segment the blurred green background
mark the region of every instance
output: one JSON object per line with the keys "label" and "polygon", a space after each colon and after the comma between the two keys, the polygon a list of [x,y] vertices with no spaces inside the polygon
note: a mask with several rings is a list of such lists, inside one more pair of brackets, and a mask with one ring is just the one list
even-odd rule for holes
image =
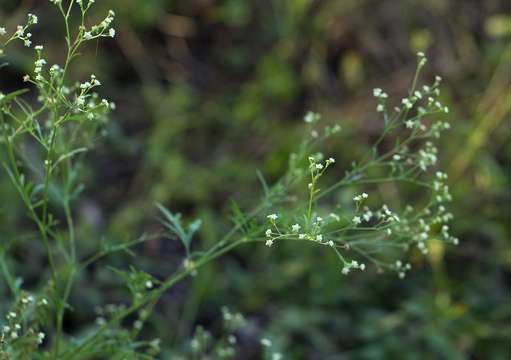
{"label": "blurred green background", "polygon": [[[321,150],[338,158],[335,170],[340,174],[369,147],[384,127],[376,113],[371,88],[382,87],[395,100],[406,94],[416,66],[415,51],[425,51],[429,60],[422,79],[429,84],[436,74],[443,76],[442,102],[450,106],[451,129],[440,142],[440,168],[447,172],[453,197],[451,233],[460,239],[459,247],[440,247],[425,258],[412,253],[413,271],[402,282],[393,274],[377,274],[373,265],[364,274],[342,277],[337,258],[311,246],[283,246],[272,250],[251,244],[202,269],[199,274],[176,285],[161,300],[142,336],[162,338],[163,358],[172,358],[182,351],[198,323],[218,335],[223,304],[244,314],[249,322],[239,331],[239,359],[261,359],[260,337],[270,337],[286,359],[511,359],[511,347],[511,2],[492,0],[253,0],[105,0],[98,1],[93,12],[99,21],[109,7],[116,11],[116,38],[90,43],[76,62],[72,77],[79,81],[94,72],[102,82],[101,95],[116,102],[117,108],[107,127],[108,132],[85,159],[82,175],[87,190],[75,205],[82,254],[93,253],[101,238],[116,239],[159,231],[154,202],[160,202],[189,218],[201,217],[204,223],[198,239],[201,244],[211,244],[230,227],[230,199],[235,199],[243,209],[251,209],[262,193],[255,173],[258,168],[271,183],[282,175],[303,131],[302,118],[307,109],[321,113],[325,124],[340,123],[344,132]],[[175,270],[184,257],[179,243],[157,238],[137,248],[137,258],[122,253],[99,262],[83,274],[70,299],[73,309],[66,319],[67,333],[76,333],[95,317],[89,310],[98,304],[123,302],[125,295],[119,278],[105,267],[109,264],[123,269],[132,263],[160,278]],[[13,243],[10,266],[24,278],[24,288],[36,289],[46,281],[44,250],[33,245],[37,238],[21,204],[4,171],[0,176],[0,228],[4,244]],[[12,27],[23,21],[28,11],[39,15],[39,24],[32,29],[34,44],[44,43],[49,63],[61,62],[65,53],[61,20],[47,0],[0,1],[0,23]],[[9,59],[13,66],[1,70],[0,84],[3,91],[22,87],[21,75],[33,68],[33,53],[20,45],[10,48]],[[380,188],[383,197],[392,198],[392,189]],[[8,290],[2,282],[0,296],[8,300]],[[5,310],[9,304],[5,299],[0,306]]]}

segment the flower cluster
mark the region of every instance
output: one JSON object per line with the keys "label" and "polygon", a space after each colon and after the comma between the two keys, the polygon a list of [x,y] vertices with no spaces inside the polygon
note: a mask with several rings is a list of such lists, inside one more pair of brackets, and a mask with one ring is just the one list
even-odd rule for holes
{"label": "flower cluster", "polygon": [[[438,138],[441,132],[450,128],[449,122],[437,121],[429,126],[425,116],[437,114],[447,114],[450,110],[439,102],[441,78],[437,76],[432,85],[425,85],[419,89],[416,85],[418,74],[427,61],[424,53],[418,53],[418,68],[409,95],[401,100],[402,108],[397,108],[393,115],[388,112],[386,102],[389,96],[380,88],[374,88],[373,95],[378,99],[377,112],[383,113],[385,128],[383,137],[399,129],[400,133],[405,135],[386,153],[378,154],[378,145],[381,139],[371,148],[370,154],[363,159],[361,163],[354,163],[351,171],[346,171],[345,177],[329,188],[320,192],[317,186],[318,181],[328,167],[336,162],[333,157],[323,162],[323,155],[319,153],[308,157],[308,170],[310,177],[307,207],[290,216],[283,210],[280,215],[274,214],[266,215],[271,226],[265,231],[265,243],[270,247],[280,240],[297,240],[308,241],[331,247],[343,264],[342,273],[346,275],[354,269],[365,270],[365,264],[345,257],[348,251],[354,252],[377,265],[379,271],[386,269],[396,272],[401,279],[411,268],[411,264],[402,265],[401,260],[385,260],[384,253],[395,255],[395,250],[407,250],[413,245],[424,255],[428,254],[428,242],[437,238],[435,230],[440,228],[439,238],[455,245],[459,240],[449,234],[449,227],[446,223],[452,219],[452,214],[446,211],[444,203],[452,200],[448,187],[444,182],[447,177],[444,173],[437,171],[433,179],[421,179],[438,161],[438,151],[431,140],[426,141],[421,145],[424,139]],[[317,200],[335,189],[343,186],[395,181],[411,183],[429,190],[431,197],[427,206],[416,211],[409,205],[403,212],[391,210],[387,204],[382,204],[378,207],[370,206],[376,199],[363,192],[353,195],[353,206],[339,206],[342,211],[338,214],[332,212],[328,217],[323,218],[314,209],[317,205]],[[308,111],[304,119],[309,127],[319,121],[320,115]],[[387,176],[373,178],[370,169],[377,169],[377,173],[388,172]],[[298,157],[295,153],[293,160],[296,164]],[[317,134],[311,133],[313,139]]]}
{"label": "flower cluster", "polygon": [[[92,26],[90,30],[84,28],[82,29],[83,33],[83,39],[88,40],[92,40],[101,37],[109,37],[113,38],[116,32],[114,28],[110,27],[113,21],[115,16],[115,12],[110,9],[106,17],[100,24]],[[91,4],[89,1],[89,6]]]}
{"label": "flower cluster", "polygon": [[42,344],[46,336],[45,333],[39,330],[41,320],[44,316],[43,313],[47,312],[48,302],[45,298],[40,298],[38,302],[34,296],[22,290],[20,298],[15,303],[13,307],[6,315],[6,323],[1,326],[2,338],[4,345],[4,349],[6,348],[11,350],[18,346],[24,347],[26,353],[30,353],[30,351],[34,351],[38,346]]}

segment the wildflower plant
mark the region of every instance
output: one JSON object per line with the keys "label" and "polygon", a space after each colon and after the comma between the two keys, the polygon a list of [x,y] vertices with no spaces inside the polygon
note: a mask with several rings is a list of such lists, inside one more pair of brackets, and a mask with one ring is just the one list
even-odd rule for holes
{"label": "wildflower plant", "polygon": [[[73,203],[84,189],[78,182],[78,170],[83,155],[97,139],[115,105],[95,92],[102,85],[94,73],[76,84],[69,81],[69,70],[81,47],[90,40],[116,36],[112,24],[115,14],[111,9],[99,24],[88,27],[87,18],[95,0],[49,0],[63,19],[67,54],[60,64],[48,65],[43,45],[34,46],[34,70],[22,77],[28,88],[5,94],[0,91],[0,122],[3,147],[8,158],[3,166],[37,228],[48,259],[50,274],[47,285],[39,295],[24,291],[5,261],[9,248],[1,248],[0,265],[14,300],[2,323],[0,359],[26,359],[30,358],[79,359],[103,358],[118,359],[152,358],[160,351],[160,339],[139,341],[140,333],[154,306],[165,291],[189,275],[195,275],[202,266],[243,244],[258,243],[272,250],[284,241],[308,242],[333,252],[340,262],[340,274],[347,275],[355,270],[365,271],[371,262],[378,269],[395,271],[401,279],[411,267],[405,260],[405,252],[412,248],[427,254],[429,240],[434,238],[455,244],[459,241],[449,234],[448,223],[453,216],[445,207],[451,198],[444,173],[433,169],[437,162],[437,150],[433,142],[450,126],[448,122],[435,119],[449,110],[438,101],[440,80],[438,76],[433,84],[418,88],[419,73],[427,61],[423,53],[418,53],[418,67],[408,94],[394,110],[388,106],[388,96],[382,89],[374,89],[377,113],[382,116],[383,133],[363,158],[346,171],[344,177],[327,186],[322,186],[323,176],[338,164],[333,156],[326,158],[316,151],[323,141],[341,131],[339,124],[319,131],[320,115],[312,112],[305,114],[305,136],[289,160],[289,168],[272,187],[258,174],[263,190],[262,201],[252,210],[244,213],[234,202],[232,211],[234,226],[211,247],[204,249],[193,238],[202,225],[198,219],[184,227],[180,214],[175,214],[158,204],[166,237],[179,239],[183,245],[184,255],[182,265],[164,279],[158,279],[133,267],[124,270],[111,268],[124,281],[132,296],[122,304],[109,304],[96,309],[97,321],[80,337],[65,336],[63,329],[64,318],[71,305],[68,301],[79,273],[99,259],[161,235],[147,236],[117,244],[101,243],[97,253],[85,257],[77,251],[77,236],[74,223]],[[406,183],[423,188],[429,193],[426,205],[418,208],[409,205],[401,209],[391,209],[368,187],[387,182]],[[198,328],[189,351],[198,354],[215,354],[227,358],[235,356],[235,329],[242,325],[242,317],[223,310],[227,337],[214,345],[209,344],[209,334]],[[39,22],[37,16],[29,14],[26,24],[10,30],[0,25],[0,56],[4,56],[8,45],[17,39],[30,48],[32,44],[31,28]],[[351,203],[336,207],[328,203],[326,197],[342,189],[353,190]],[[37,157],[29,157],[23,149],[27,141],[38,145]],[[70,25],[71,16],[80,16],[80,26],[74,31]],[[37,104],[31,103],[23,94],[37,91]],[[385,151],[381,147],[383,139],[392,139],[394,145]],[[303,191],[296,195],[290,192],[298,186]],[[269,349],[272,343],[269,339],[261,344]],[[281,354],[272,352],[271,359],[280,358]]]}

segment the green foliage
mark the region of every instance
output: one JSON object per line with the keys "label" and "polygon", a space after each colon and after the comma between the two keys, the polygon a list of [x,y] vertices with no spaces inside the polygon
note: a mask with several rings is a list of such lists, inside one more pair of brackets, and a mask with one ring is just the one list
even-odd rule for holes
{"label": "green foliage", "polygon": [[[0,226],[4,235],[0,259],[5,286],[0,287],[0,312],[21,314],[21,298],[49,298],[44,320],[28,312],[15,340],[11,338],[11,319],[6,319],[4,358],[190,358],[194,338],[205,344],[197,358],[241,357],[370,359],[375,358],[506,358],[509,348],[508,304],[509,238],[507,195],[509,151],[506,121],[508,53],[504,41],[478,38],[474,34],[506,37],[502,17],[492,15],[485,24],[483,10],[469,12],[472,26],[452,15],[472,5],[458,4],[454,13],[443,2],[367,4],[363,1],[269,1],[263,8],[256,2],[109,1],[97,2],[85,20],[87,28],[107,5],[119,12],[123,36],[116,47],[98,39],[79,49],[64,76],[42,65],[41,80],[33,70],[34,60],[13,41],[4,50],[10,65],[1,62],[4,126],[0,159],[6,170],[0,180]],[[47,23],[30,38],[24,26],[20,46],[46,38],[39,59],[65,64],[60,55],[81,30],[83,7],[67,12],[67,0],[54,7],[34,7],[44,20],[57,8],[66,21]],[[414,51],[430,48],[434,58],[431,68],[440,70],[451,85],[439,95],[433,83],[425,90],[415,79],[408,95],[396,102],[394,94],[403,94],[411,62],[408,45]],[[113,122],[107,119],[107,106],[96,107],[90,120],[88,107],[79,107],[80,89],[73,82],[94,71],[105,83],[101,91],[121,104]],[[232,332],[215,323],[219,307],[226,304],[244,312],[248,321]],[[377,117],[366,109],[374,105],[363,94],[382,83],[391,95],[389,100],[376,90]],[[454,33],[440,36],[431,16],[452,19]],[[64,24],[73,36],[53,42],[48,32]],[[448,126],[443,120],[446,107],[437,103],[449,104],[453,127],[447,137],[435,138]],[[308,107],[324,114],[322,123],[316,113],[306,114],[306,130],[293,123]],[[23,73],[31,76],[24,93],[11,92]],[[57,99],[58,109],[37,100],[36,91]],[[85,89],[85,103],[100,104],[100,97]],[[154,220],[152,203],[158,202],[163,230]],[[450,176],[431,171],[437,157]],[[343,131],[334,135],[332,120],[342,118]],[[463,243],[457,250],[445,244],[457,242],[450,229]],[[11,29],[20,12],[7,17]],[[396,36],[389,23],[408,36]],[[46,259],[53,260],[55,280]],[[397,20],[387,16],[407,12]],[[121,65],[121,53],[131,62]],[[407,279],[401,283],[389,271]],[[37,330],[46,335],[40,345]],[[237,337],[234,345],[227,334]]]}

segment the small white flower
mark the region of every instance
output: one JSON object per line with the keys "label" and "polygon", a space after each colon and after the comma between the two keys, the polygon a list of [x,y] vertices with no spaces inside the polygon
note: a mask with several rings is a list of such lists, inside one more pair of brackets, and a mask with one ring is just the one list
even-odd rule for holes
{"label": "small white flower", "polygon": [[271,229],[267,229],[265,232],[265,233],[267,237],[271,237],[272,232]]}
{"label": "small white flower", "polygon": [[317,167],[315,168],[319,170],[323,169],[324,166],[321,164],[316,164],[315,166]]}
{"label": "small white flower", "polygon": [[331,157],[326,161],[330,163],[335,163],[335,159],[332,157]]}
{"label": "small white flower", "polygon": [[17,314],[14,312],[9,312],[7,316],[8,319],[12,318],[16,318]]}
{"label": "small white flower", "polygon": [[415,122],[411,120],[408,120],[405,122],[406,128],[413,128],[415,124]]}
{"label": "small white flower", "polygon": [[293,226],[292,224],[292,231],[294,232],[298,232],[301,228],[302,227],[298,224],[294,224]]}
{"label": "small white flower", "polygon": [[146,288],[151,289],[153,286],[153,284],[151,280],[147,280],[145,284]]}
{"label": "small white flower", "polygon": [[36,24],[38,23],[38,17],[35,15],[30,13],[28,14],[29,22],[33,22],[31,23]]}
{"label": "small white flower", "polygon": [[23,26],[19,25],[17,27],[16,35],[20,37],[23,37],[24,33],[24,29]]}
{"label": "small white flower", "polygon": [[360,270],[364,271],[366,267],[364,263],[363,263],[361,264],[360,264],[359,268]]}
{"label": "small white flower", "polygon": [[331,239],[328,243],[329,246],[333,247],[334,245],[334,243]]}
{"label": "small white flower", "polygon": [[305,239],[305,234],[300,234],[299,233],[298,238],[302,240]]}
{"label": "small white flower", "polygon": [[371,211],[367,211],[363,216],[364,220],[368,222],[371,218],[373,215],[373,214]]}
{"label": "small white flower", "polygon": [[362,192],[361,197],[365,199],[368,198],[368,194],[367,193],[363,193]]}
{"label": "small white flower", "polygon": [[0,27],[0,35],[6,35],[6,31],[5,27]]}
{"label": "small white flower", "polygon": [[361,222],[361,220],[359,216],[355,216],[354,218],[353,216],[352,222],[356,225],[360,224]]}
{"label": "small white flower", "polygon": [[45,337],[45,334],[43,332],[39,332],[38,335],[38,341],[40,345],[43,341]]}
{"label": "small white flower", "polygon": [[321,242],[323,239],[322,235],[320,234],[318,234],[316,238],[317,241]]}
{"label": "small white flower", "polygon": [[401,157],[399,154],[395,154],[394,156],[393,154],[393,160],[398,161],[402,158]]}
{"label": "small white flower", "polygon": [[18,337],[18,336],[17,332],[13,331],[10,336],[11,336],[12,339],[17,339]]}
{"label": "small white flower", "polygon": [[348,275],[349,271],[350,273],[350,268],[345,266],[345,268],[344,266],[341,272],[343,273],[341,274]]}
{"label": "small white flower", "polygon": [[382,89],[380,88],[374,88],[373,91],[373,96],[375,97],[379,97],[382,93]]}
{"label": "small white flower", "polygon": [[383,104],[378,104],[376,108],[377,112],[382,112],[384,111],[384,107]]}
{"label": "small white flower", "polygon": [[331,213],[328,215],[337,221],[340,221],[340,217],[337,215],[333,213]]}
{"label": "small white flower", "polygon": [[270,239],[268,239],[265,243],[266,246],[270,247],[272,246],[274,241]]}
{"label": "small white flower", "polygon": [[271,220],[276,220],[278,216],[276,216],[278,215],[274,213],[274,214],[267,215],[267,218]]}
{"label": "small white flower", "polygon": [[266,347],[271,347],[272,343],[272,341],[270,339],[264,338],[262,339],[261,340],[261,344]]}
{"label": "small white flower", "polygon": [[113,38],[115,35],[115,30],[114,28],[110,28],[109,32],[109,36]]}
{"label": "small white flower", "polygon": [[413,105],[408,98],[404,98],[402,99],[402,103],[407,109],[411,109],[413,106]]}
{"label": "small white flower", "polygon": [[89,40],[92,39],[92,33],[90,32],[84,32],[84,35],[83,36],[85,40]]}
{"label": "small white flower", "polygon": [[324,220],[323,219],[323,218],[318,216],[316,219],[316,220],[318,223]]}

